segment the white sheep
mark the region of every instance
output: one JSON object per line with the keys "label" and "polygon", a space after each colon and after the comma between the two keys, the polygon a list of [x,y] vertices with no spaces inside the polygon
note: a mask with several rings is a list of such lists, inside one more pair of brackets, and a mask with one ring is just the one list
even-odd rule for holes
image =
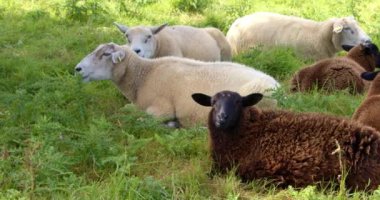
{"label": "white sheep", "polygon": [[303,57],[317,60],[334,56],[338,51],[342,50],[342,45],[346,45],[355,46],[362,42],[371,41],[370,37],[361,29],[356,21],[353,17],[334,18],[321,22],[301,18],[293,16],[289,16],[267,12],[258,12],[237,19],[231,26],[227,33],[226,37],[232,48],[233,54],[239,53],[253,47],[260,45],[264,47],[282,46],[294,48],[297,53]]}
{"label": "white sheep", "polygon": [[167,24],[149,27],[145,26],[128,27],[124,25],[116,23],[114,23],[125,36],[128,41],[130,47],[140,56],[146,58],[153,58],[167,56],[173,56],[190,58],[205,61],[231,61],[231,48],[224,35],[219,29],[209,27],[207,28],[197,28],[189,26],[184,26],[180,25],[174,26],[167,26]]}
{"label": "white sheep", "polygon": [[[279,87],[279,83],[272,77],[264,73],[249,67],[239,64],[228,62],[203,62],[190,59],[174,57],[167,57],[152,59],[147,59],[140,57],[126,45],[122,46],[111,43],[101,45],[83,59],[74,69],[81,74],[85,82],[95,80],[112,80],[123,94],[128,99],[139,108],[156,117],[162,117],[169,120],[167,124],[170,126],[177,126],[177,121],[184,126],[194,125],[196,123],[205,123],[210,109],[200,106],[191,100],[191,94],[195,92],[201,92],[209,94],[213,94],[221,90],[231,90],[236,91],[243,95],[254,92],[260,92],[270,96],[272,90]],[[276,101],[267,97],[259,107],[272,108],[276,106]]]}

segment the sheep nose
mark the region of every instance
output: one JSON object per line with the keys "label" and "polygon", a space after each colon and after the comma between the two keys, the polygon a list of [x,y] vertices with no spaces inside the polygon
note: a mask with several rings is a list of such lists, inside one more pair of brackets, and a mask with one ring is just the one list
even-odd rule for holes
{"label": "sheep nose", "polygon": [[79,72],[83,69],[82,68],[78,66],[78,67],[75,68],[75,71]]}
{"label": "sheep nose", "polygon": [[371,44],[373,42],[369,39],[367,39],[363,42],[366,44]]}
{"label": "sheep nose", "polygon": [[134,50],[137,54],[141,52],[141,50],[139,49],[134,49]]}
{"label": "sheep nose", "polygon": [[221,121],[222,119],[223,121],[228,119],[228,115],[225,113],[221,113],[220,117]]}

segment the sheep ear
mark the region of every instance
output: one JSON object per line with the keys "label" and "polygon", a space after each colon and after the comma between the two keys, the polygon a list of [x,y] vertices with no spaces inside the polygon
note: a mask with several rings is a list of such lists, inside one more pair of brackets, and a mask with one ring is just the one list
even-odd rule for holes
{"label": "sheep ear", "polygon": [[361,75],[362,78],[369,81],[373,80],[380,71],[376,71],[378,72],[363,72]]}
{"label": "sheep ear", "polygon": [[111,54],[112,56],[112,62],[115,64],[119,63],[124,59],[126,54],[125,55],[125,51],[121,50],[118,50],[116,51]]}
{"label": "sheep ear", "polygon": [[200,93],[196,93],[192,94],[192,97],[194,101],[203,106],[207,106],[208,107],[212,106],[211,103],[211,97],[207,95]]}
{"label": "sheep ear", "polygon": [[123,33],[126,33],[128,31],[128,27],[124,25],[116,23],[117,22],[112,23]]}
{"label": "sheep ear", "polygon": [[347,52],[351,50],[354,46],[348,45],[342,45],[343,50],[347,51]]}
{"label": "sheep ear", "polygon": [[158,33],[167,26],[169,25],[166,23],[164,24],[163,24],[159,26],[152,27],[151,30],[153,34],[157,34]]}
{"label": "sheep ear", "polygon": [[334,23],[333,26],[333,31],[334,33],[338,33],[342,32],[343,28],[343,26],[341,22],[341,20],[339,20],[339,21]]}
{"label": "sheep ear", "polygon": [[371,53],[375,53],[375,51],[374,44],[373,44],[370,42],[366,42],[361,44],[363,51],[364,49],[365,54],[370,55]]}
{"label": "sheep ear", "polygon": [[242,103],[244,108],[245,107],[252,106],[258,103],[263,97],[264,96],[260,93],[253,93],[251,94],[250,94],[242,98]]}

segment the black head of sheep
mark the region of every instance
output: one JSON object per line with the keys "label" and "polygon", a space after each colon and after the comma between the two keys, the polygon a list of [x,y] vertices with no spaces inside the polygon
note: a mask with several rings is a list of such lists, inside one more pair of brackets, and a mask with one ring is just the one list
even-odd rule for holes
{"label": "black head of sheep", "polygon": [[370,42],[364,42],[366,43],[362,43],[355,47],[355,46],[344,45],[342,46],[344,50],[349,52],[348,56],[353,58],[359,63],[361,63],[366,70],[371,71],[375,70],[376,67],[380,67],[380,55],[378,47],[374,43]]}
{"label": "black head of sheep", "polygon": [[371,81],[375,78],[380,71],[375,71],[377,72],[363,72],[361,75],[362,78],[366,80]]}
{"label": "black head of sheep", "polygon": [[243,97],[238,94],[238,93],[230,91],[222,91],[211,97],[205,94],[200,93],[196,93],[192,95],[193,100],[199,104],[208,107],[212,106],[213,107],[211,111],[212,115],[212,121],[218,129],[229,129],[234,128],[237,124],[240,118],[240,116],[244,107],[252,106],[256,104],[262,99],[263,95],[259,93],[253,93]]}
{"label": "black head of sheep", "polygon": [[375,67],[380,67],[380,55],[378,47],[373,43],[364,43],[363,46],[363,50],[365,55],[368,55],[373,57],[375,61]]}

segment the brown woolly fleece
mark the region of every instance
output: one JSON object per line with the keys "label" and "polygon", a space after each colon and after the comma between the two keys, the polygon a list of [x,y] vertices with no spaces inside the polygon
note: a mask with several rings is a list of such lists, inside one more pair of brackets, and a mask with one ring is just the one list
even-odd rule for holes
{"label": "brown woolly fleece", "polygon": [[376,64],[376,59],[374,55],[365,55],[363,45],[360,44],[351,49],[346,56],[321,60],[310,66],[304,68],[295,73],[291,81],[291,91],[295,92],[298,91],[303,92],[310,91],[314,87],[325,90],[329,92],[339,90],[349,89],[350,93],[363,93],[367,89],[369,85],[368,81],[361,79],[360,74],[366,71],[374,71]]}
{"label": "brown woolly fleece", "polygon": [[377,130],[380,131],[380,121],[379,123],[380,117],[380,77],[378,74],[372,82],[368,93],[366,97],[359,107],[357,109],[353,115],[352,119],[359,122],[369,126],[373,127]]}
{"label": "brown woolly fleece", "polygon": [[[375,190],[380,183],[380,149],[379,142],[380,133],[371,128],[355,122],[335,117],[318,114],[299,114],[283,111],[270,111],[252,107],[245,108],[237,126],[232,130],[222,131],[217,129],[212,120],[212,110],[209,116],[210,145],[213,162],[213,171],[225,172],[236,166],[236,174],[246,181],[261,178],[267,178],[272,180],[280,186],[291,186],[300,187],[330,180],[337,181],[342,172],[339,160],[339,154],[342,154],[342,162],[348,171],[346,182],[347,188],[363,190]],[[336,143],[339,143],[340,151]]]}

